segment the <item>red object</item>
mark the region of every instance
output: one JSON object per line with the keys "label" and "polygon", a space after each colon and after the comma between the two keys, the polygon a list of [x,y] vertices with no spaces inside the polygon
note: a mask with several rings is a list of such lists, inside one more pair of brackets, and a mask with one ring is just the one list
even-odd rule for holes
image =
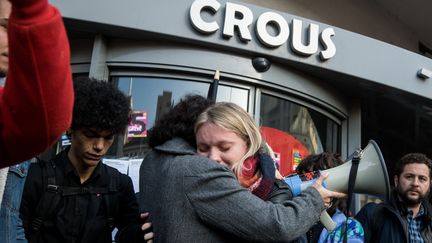
{"label": "red object", "polygon": [[147,112],[143,111],[133,111],[131,115],[131,119],[128,125],[128,138],[145,137],[147,136]]}
{"label": "red object", "polygon": [[312,180],[314,176],[314,172],[310,172],[302,174],[305,176],[306,180]]}
{"label": "red object", "polygon": [[19,7],[13,6],[8,25],[9,45],[9,68],[5,87],[0,89],[0,168],[26,160],[44,151],[55,142],[64,131],[69,128],[71,122],[74,97],[70,61],[70,50],[66,33],[61,16],[58,10],[48,4],[47,0],[37,0],[23,4]]}
{"label": "red object", "polygon": [[280,155],[280,166],[279,170],[283,177],[294,173],[295,173],[295,169],[299,162],[309,154],[309,152],[307,148],[293,136],[285,132],[278,129],[262,126],[260,130],[266,142],[268,143],[275,153]]}

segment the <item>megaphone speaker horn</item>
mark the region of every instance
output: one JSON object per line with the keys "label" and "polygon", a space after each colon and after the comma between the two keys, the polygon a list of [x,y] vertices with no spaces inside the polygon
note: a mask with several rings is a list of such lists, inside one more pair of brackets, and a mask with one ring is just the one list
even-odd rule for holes
{"label": "megaphone speaker horn", "polygon": [[[359,155],[360,159],[354,186],[354,193],[367,194],[379,197],[385,200],[388,200],[390,196],[390,185],[386,165],[380,150],[375,141],[370,140],[368,144],[364,149],[359,151]],[[301,175],[293,175],[285,177],[285,181],[290,187],[294,197],[300,194],[302,190],[313,184],[318,177],[324,172],[328,172],[328,176],[323,185],[328,189],[334,191],[348,193],[348,185],[352,161],[352,159],[343,164],[333,168],[321,171],[312,172]]]}
{"label": "megaphone speaker horn", "polygon": [[[385,200],[389,200],[390,194],[390,186],[389,179],[384,159],[378,146],[375,141],[370,140],[367,146],[355,156],[358,163],[357,173],[355,178],[354,189],[353,188],[354,193],[367,194],[379,197]],[[340,192],[348,193],[350,174],[352,164],[352,159],[343,164],[333,168],[322,171],[309,172],[302,175],[292,175],[284,178],[285,182],[290,186],[293,196],[300,195],[301,191],[313,184],[318,177],[324,172],[328,173],[328,177],[323,183],[324,186],[330,190]],[[334,229],[336,225],[332,220],[326,211],[323,211],[320,217],[320,219],[324,226],[330,231]]]}
{"label": "megaphone speaker horn", "polygon": [[[358,168],[357,175],[354,186],[354,193],[367,194],[379,197],[385,200],[388,200],[390,196],[390,185],[386,165],[381,152],[375,141],[370,140],[368,144],[364,149],[360,151],[360,160]],[[325,182],[326,186],[329,190],[347,193],[350,170],[352,165],[352,159],[339,166],[322,171],[329,174]]]}

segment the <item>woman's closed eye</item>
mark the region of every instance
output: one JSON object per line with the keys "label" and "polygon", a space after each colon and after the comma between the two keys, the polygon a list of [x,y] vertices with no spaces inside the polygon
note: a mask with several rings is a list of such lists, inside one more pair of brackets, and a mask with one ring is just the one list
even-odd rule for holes
{"label": "woman's closed eye", "polygon": [[219,150],[222,152],[226,152],[230,150],[231,148],[231,146],[223,145],[221,146],[219,146]]}
{"label": "woman's closed eye", "polygon": [[199,153],[205,153],[209,152],[209,148],[210,147],[201,145],[197,147],[198,154]]}

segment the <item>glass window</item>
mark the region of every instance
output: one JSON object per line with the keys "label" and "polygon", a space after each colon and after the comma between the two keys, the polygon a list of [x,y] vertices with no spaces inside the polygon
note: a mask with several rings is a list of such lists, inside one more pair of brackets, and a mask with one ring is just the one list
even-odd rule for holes
{"label": "glass window", "polygon": [[[113,82],[118,85],[119,89],[129,96],[130,96],[133,113],[132,117],[132,121],[128,129],[128,136],[117,138],[110,150],[108,154],[114,157],[143,157],[145,153],[149,150],[146,131],[153,126],[156,120],[169,110],[169,108],[175,104],[186,94],[197,94],[207,96],[209,83],[178,79],[143,77],[114,77]],[[247,109],[249,90],[220,84],[218,88],[217,101],[226,101],[233,102]]]}
{"label": "glass window", "polygon": [[263,134],[269,144],[280,159],[281,172],[285,175],[292,173],[300,161],[309,154],[313,154],[320,153],[324,151],[340,153],[340,138],[341,128],[337,123],[320,113],[316,111],[284,99],[269,95],[263,93],[261,97],[261,109],[260,114]]}
{"label": "glass window", "polygon": [[219,86],[216,101],[219,102],[223,101],[227,101],[235,103],[240,106],[247,111],[248,111],[248,98],[249,94],[248,90],[244,89],[240,89],[235,87],[225,86]]}

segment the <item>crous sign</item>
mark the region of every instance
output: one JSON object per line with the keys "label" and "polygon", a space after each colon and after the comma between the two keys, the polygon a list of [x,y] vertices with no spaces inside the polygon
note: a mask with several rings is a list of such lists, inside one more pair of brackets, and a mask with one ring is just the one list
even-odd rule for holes
{"label": "crous sign", "polygon": [[[304,35],[303,21],[298,19],[293,18],[291,22],[292,33],[291,40],[288,46],[296,53],[303,56],[310,56],[318,52],[319,42],[324,49],[319,51],[320,58],[324,61],[333,57],[336,53],[336,47],[331,37],[335,36],[335,32],[333,28],[327,27],[319,34],[319,24],[310,23],[308,27],[308,44],[303,44],[302,38]],[[276,48],[281,46],[289,40],[290,30],[287,20],[281,15],[274,12],[269,11],[263,13],[257,18],[255,28],[256,35],[260,43],[271,48]],[[248,42],[252,40],[252,36],[249,27],[253,22],[254,18],[253,13],[248,7],[238,4],[226,2],[225,7],[225,14],[222,33],[228,39],[234,36],[234,31],[238,30],[238,37],[244,42]],[[190,19],[194,28],[201,33],[208,35],[215,33],[220,29],[220,25],[215,20],[211,21],[204,20],[203,15],[204,12],[214,15],[219,11],[221,4],[215,0],[195,0],[191,5],[189,13]]]}

